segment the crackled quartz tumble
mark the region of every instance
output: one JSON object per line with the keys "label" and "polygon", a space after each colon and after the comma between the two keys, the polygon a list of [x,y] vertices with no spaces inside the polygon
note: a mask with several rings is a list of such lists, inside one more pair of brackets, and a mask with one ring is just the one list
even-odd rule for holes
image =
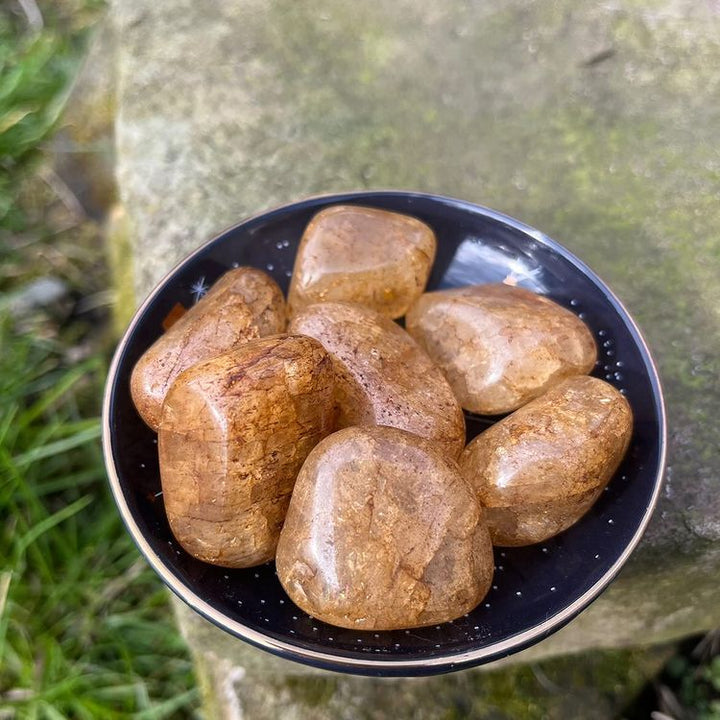
{"label": "crackled quartz tumble", "polygon": [[339,407],[338,427],[357,425],[386,425],[406,430],[435,442],[446,457],[456,460],[465,445],[465,423],[463,413],[445,377],[420,346],[397,323],[367,308],[347,303],[330,302],[311,305],[290,321],[290,331],[313,337],[322,343],[333,359],[336,373],[336,396]]}
{"label": "crackled quartz tumble", "polygon": [[143,355],[133,369],[130,386],[133,402],[144,421],[154,430],[158,429],[163,401],[171,384],[180,373],[193,365],[233,349],[240,344],[256,338],[283,332],[286,324],[285,302],[281,290],[272,278],[260,270],[249,267],[239,267],[224,274],[201,300],[177,320]]}
{"label": "crackled quartz tumble", "polygon": [[632,413],[626,398],[610,384],[594,377],[579,376],[567,379],[477,436],[465,449],[460,460],[461,472],[475,489],[486,511],[493,543],[502,546],[517,546],[540,542],[568,528],[590,509],[617,469],[628,448],[632,433]]}
{"label": "crackled quartz tumble", "polygon": [[453,461],[446,461],[430,443],[402,430],[385,427],[358,427],[339,430],[319,444],[309,456],[299,475],[277,549],[276,563],[279,579],[292,600],[304,611],[330,624],[361,630],[410,628],[449,621],[475,608],[489,589],[493,571],[493,553],[482,509]]}
{"label": "crackled quartz tumble", "polygon": [[480,414],[493,415],[511,412],[541,394],[565,377],[589,373],[595,365],[597,350],[590,330],[576,315],[547,298],[525,289],[504,284],[490,284],[463,287],[423,294],[406,316],[406,328],[444,372],[463,408]]}
{"label": "crackled quartz tumble", "polygon": [[304,232],[296,258],[288,299],[290,314],[295,314],[311,303],[327,301],[345,301],[361,304],[392,318],[401,317],[424,289],[435,257],[436,239],[430,227],[413,217],[374,208],[338,205],[322,210],[311,221]]}
{"label": "crackled quartz tumble", "polygon": [[228,567],[246,567],[272,560],[297,473],[311,449],[334,429],[333,374],[331,360],[317,340],[299,336],[276,336],[248,342],[231,352],[192,367],[179,375],[169,390],[164,403],[158,437],[160,472],[166,513],[174,536],[189,553],[206,562]]}

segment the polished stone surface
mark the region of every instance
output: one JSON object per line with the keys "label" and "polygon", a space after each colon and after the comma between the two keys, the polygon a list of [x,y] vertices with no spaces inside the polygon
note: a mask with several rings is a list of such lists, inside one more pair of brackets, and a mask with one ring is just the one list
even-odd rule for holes
{"label": "polished stone surface", "polygon": [[486,508],[493,544],[501,546],[518,546],[542,542],[574,524],[595,502],[617,469],[628,448],[632,433],[632,412],[626,399],[610,384],[594,377],[578,376],[564,380],[550,390],[494,425],[470,442],[460,458],[461,473],[475,489],[482,505]]}
{"label": "polished stone surface", "polygon": [[472,610],[488,592],[493,574],[493,554],[484,514],[454,462],[445,460],[434,445],[404,431],[386,426],[342,429],[324,440],[310,453],[298,477],[278,546],[276,562],[279,579],[289,596],[301,609],[324,622],[357,630],[387,630],[418,627],[451,621]]}
{"label": "polished stone surface", "polygon": [[316,340],[297,336],[277,336],[246,343],[236,350],[197,365],[182,373],[170,388],[163,407],[158,437],[158,446],[164,506],[174,536],[189,553],[203,561],[227,567],[250,567],[272,559],[298,471],[311,449],[334,429],[333,372],[330,358]]}
{"label": "polished stone surface", "polygon": [[465,423],[462,411],[445,378],[418,344],[395,322],[367,308],[352,304],[327,302],[313,305],[291,319],[289,330],[316,338],[333,357],[337,376],[336,389],[339,408],[339,427],[358,425],[386,425],[406,430],[437,443],[445,457],[457,459],[465,444]]}
{"label": "polished stone surface", "polygon": [[322,211],[313,218],[305,230],[296,258],[288,298],[290,313],[295,314],[314,302],[341,301],[361,304],[391,318],[401,318],[425,288],[436,253],[436,241],[432,228],[412,217],[379,209],[354,206],[336,206]]}
{"label": "polished stone surface", "polygon": [[166,320],[166,332],[145,352],[136,365],[131,378],[131,390],[134,403],[143,420],[154,430],[158,429],[164,399],[171,385],[180,373],[198,363],[228,351],[252,339],[282,332],[286,323],[285,301],[280,289],[270,276],[254,268],[243,267],[228,271],[188,310],[177,305]]}
{"label": "polished stone surface", "polygon": [[406,328],[444,372],[463,408],[483,415],[500,415],[516,410],[566,377],[589,373],[594,367],[598,351],[590,330],[576,315],[543,296],[510,284],[487,284],[426,293],[413,305],[406,317]]}

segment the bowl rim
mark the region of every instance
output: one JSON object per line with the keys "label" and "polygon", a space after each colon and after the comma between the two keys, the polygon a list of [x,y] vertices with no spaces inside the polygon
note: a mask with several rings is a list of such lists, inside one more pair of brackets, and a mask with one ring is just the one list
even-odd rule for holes
{"label": "bowl rim", "polygon": [[[355,674],[408,676],[437,674],[492,661],[523,649],[546,637],[566,624],[595,600],[615,578],[642,538],[658,501],[666,465],[667,443],[667,422],[664,398],[657,368],[641,331],[623,304],[605,282],[587,265],[562,245],[537,229],[503,213],[472,202],[438,194],[390,189],[317,194],[262,211],[229,226],[205,242],[166,273],[136,311],[117,346],[109,368],[104,392],[102,414],[102,442],[104,459],[110,487],[125,526],[148,563],[175,595],[210,622],[240,639],[280,657],[316,667]],[[649,370],[649,378],[658,419],[659,455],[653,493],[635,533],[613,565],[588,589],[560,612],[526,630],[481,648],[420,659],[393,660],[354,658],[316,650],[266,635],[226,616],[217,610],[181,581],[154,551],[140,530],[127,504],[113,458],[110,413],[116,389],[118,368],[130,338],[149,306],[180,269],[189,264],[209,246],[229,233],[260,219],[292,209],[310,208],[315,205],[377,199],[382,197],[424,200],[452,206],[458,209],[482,215],[518,230],[561,255],[596,284],[626,324]]]}

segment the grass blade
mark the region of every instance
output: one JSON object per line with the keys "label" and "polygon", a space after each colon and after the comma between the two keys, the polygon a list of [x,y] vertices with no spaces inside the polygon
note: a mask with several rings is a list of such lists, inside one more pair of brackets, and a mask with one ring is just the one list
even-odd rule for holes
{"label": "grass blade", "polygon": [[88,374],[97,370],[101,366],[97,359],[83,364],[66,373],[54,387],[48,391],[33,405],[22,413],[20,420],[23,426],[27,426],[67,393],[81,380],[87,378]]}
{"label": "grass blade", "polygon": [[75,448],[97,439],[101,436],[101,427],[97,421],[93,421],[92,425],[68,437],[36,447],[34,447],[24,453],[14,456],[13,461],[17,467],[22,468],[47,458],[57,455],[65,453]]}
{"label": "grass blade", "polygon": [[28,547],[38,539],[42,535],[60,523],[68,519],[89,505],[92,501],[92,496],[86,495],[75,502],[41,521],[35,525],[22,537],[17,541],[16,552],[19,557],[23,555]]}
{"label": "grass blade", "polygon": [[155,705],[151,708],[140,712],[134,715],[135,720],[163,720],[166,718],[174,716],[176,712],[192,704],[198,699],[198,689],[193,689]]}

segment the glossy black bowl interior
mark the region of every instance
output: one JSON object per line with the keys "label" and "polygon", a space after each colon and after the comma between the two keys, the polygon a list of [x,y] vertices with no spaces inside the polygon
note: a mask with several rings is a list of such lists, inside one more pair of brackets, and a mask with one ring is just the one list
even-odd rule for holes
{"label": "glossy black bowl interior", "polygon": [[[633,321],[602,281],[567,250],[535,230],[498,213],[454,199],[402,192],[369,192],[313,198],[248,219],[209,242],[170,272],[138,312],[119,347],[108,380],[104,418],[106,458],[111,485],[124,520],[146,558],[171,588],[190,605],[224,629],[274,653],[318,666],[362,674],[403,675],[430,674],[487,662],[530,645],[562,626],[595,598],[613,578],[639,540],[657,498],[664,463],[665,425],[660,387],[651,358]],[[332,627],[312,618],[293,605],[280,586],[272,563],[248,570],[225,570],[193,559],[175,542],[166,521],[158,471],[156,437],[142,422],[132,405],[127,384],[135,361],[161,333],[163,320],[177,303],[188,308],[227,268],[247,264],[267,271],[287,290],[299,239],[310,218],[321,208],[337,203],[352,203],[404,212],[429,223],[438,237],[438,252],[428,289],[501,281],[511,275],[522,286],[547,295],[578,314],[594,332],[601,355],[594,374],[609,381],[627,395],[635,416],[634,440],[622,466],[590,513],[572,528],[544,544],[524,548],[496,550],[496,571],[492,590],[477,609],[452,623],[407,631],[361,632]],[[468,415],[468,439],[493,421]]]}

